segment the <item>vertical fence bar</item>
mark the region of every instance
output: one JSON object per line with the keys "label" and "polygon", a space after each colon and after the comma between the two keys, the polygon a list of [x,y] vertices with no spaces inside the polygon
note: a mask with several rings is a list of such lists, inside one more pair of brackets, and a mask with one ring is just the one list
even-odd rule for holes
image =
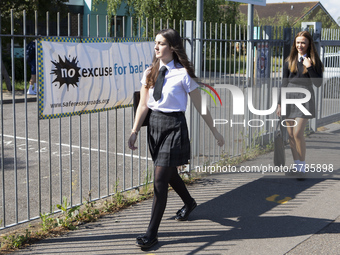
{"label": "vertical fence bar", "polygon": [[[212,24],[210,21],[209,32],[209,84],[212,84],[212,74],[211,76],[212,70],[212,37]],[[211,150],[211,135],[209,131],[208,136],[208,149],[209,153]],[[208,161],[210,161],[211,155],[211,153],[210,153],[209,154]],[[210,105],[210,99],[209,101],[209,107]]]}
{"label": "vertical fence bar", "polygon": [[125,16],[123,16],[123,27],[122,25],[123,29],[123,37],[125,37]]}
{"label": "vertical fence bar", "polygon": [[[228,54],[229,52],[228,63],[229,68],[228,77],[228,82],[229,84],[233,84],[232,81],[232,37],[233,39],[232,32],[232,26],[233,25],[229,24],[229,49]],[[230,134],[231,145],[230,143],[231,149],[230,147],[231,155],[234,156],[235,156],[235,150],[234,145],[235,147],[234,140],[235,142],[235,137],[237,138],[237,134],[235,135],[235,129],[231,129],[233,130],[230,130],[231,136]],[[229,98],[231,101],[231,95],[229,92],[230,97]],[[232,118],[233,117],[230,113],[230,118]],[[238,154],[238,151],[237,152]]]}
{"label": "vertical fence bar", "polygon": [[182,20],[180,20],[180,25],[179,32],[181,37],[183,37],[183,30],[182,25],[183,27],[182,22]]}
{"label": "vertical fence bar", "polygon": [[[203,42],[202,49],[204,53],[203,56],[203,70],[202,79],[206,84],[206,75],[207,67],[206,69],[207,57],[207,51],[206,30],[206,22],[204,22],[203,25],[203,35],[202,33]],[[206,132],[206,125],[202,125],[202,134],[204,134],[199,136],[202,137],[202,162],[203,160],[202,165],[204,165],[205,163],[205,150],[206,142],[205,144],[206,138],[205,136]],[[201,164],[200,160],[199,162],[198,160],[198,166],[200,166]]]}
{"label": "vertical fence bar", "polygon": [[[89,153],[88,160],[89,165],[88,170],[89,171],[88,174],[89,178],[88,183],[88,198],[90,202],[92,198],[92,181],[91,183],[92,177],[92,146],[91,131],[91,127],[92,115],[90,114],[88,114],[88,149]],[[87,33],[87,37],[90,37],[90,15],[88,15],[87,18],[88,29]]]}
{"label": "vertical fence bar", "polygon": [[[82,115],[79,115],[79,196],[80,204],[82,204],[82,196],[83,198],[82,191]],[[77,18],[78,24],[78,37],[82,36],[81,35],[81,31],[80,24],[81,24],[80,19],[80,14],[78,14],[78,20]]]}
{"label": "vertical fence bar", "polygon": [[125,173],[126,163],[126,158],[125,151],[126,153],[125,146],[125,127],[126,117],[125,119],[126,115],[126,110],[127,109],[123,108],[123,137],[122,141],[123,155],[123,190],[125,190],[125,183],[126,177]]}
{"label": "vertical fence bar", "polygon": [[133,19],[131,16],[130,21],[130,36],[132,39],[133,35]]}
{"label": "vertical fence bar", "polygon": [[139,39],[141,36],[141,19],[139,16],[138,21],[138,28],[137,26],[138,34]]}
{"label": "vertical fence bar", "polygon": [[115,14],[114,19],[114,36],[116,39],[117,35],[117,17]]}
{"label": "vertical fence bar", "polygon": [[[52,173],[52,160],[51,153],[52,147],[51,142],[52,144],[51,137],[51,132],[52,134],[51,127],[51,121],[49,118],[48,123],[48,133],[49,153],[49,169],[50,189],[50,208],[52,211],[53,201],[53,197],[52,178],[53,174]],[[47,37],[49,35],[48,30],[48,22],[47,25],[46,29],[47,29],[46,33]],[[62,205],[62,199],[60,195],[60,202]],[[48,15],[48,13],[46,13],[46,18]]]}
{"label": "vertical fence bar", "polygon": [[[101,196],[101,192],[100,194],[101,187],[100,183],[101,179],[100,170],[100,152],[101,154],[100,147],[100,126],[101,128],[100,121],[100,111],[98,111],[97,114],[97,143],[98,149],[97,147],[98,153],[98,158],[97,162],[98,172],[98,198],[102,197]],[[97,37],[99,37],[99,17],[97,14]]]}
{"label": "vertical fence bar", "polygon": [[[1,89],[0,94],[1,92],[1,117],[1,166],[1,170],[2,190],[2,223],[5,228],[6,224],[6,205],[5,200],[6,202],[5,189],[5,180],[4,161],[4,120],[3,115],[4,117],[3,110],[3,92],[2,85],[3,87],[2,80],[2,65],[3,61],[2,54],[2,46],[1,48],[2,42],[2,38],[0,35],[0,73]],[[2,30],[1,21],[1,11],[0,14],[0,31]],[[0,223],[0,227],[1,229],[1,225]]]}
{"label": "vertical fence bar", "polygon": [[[248,92],[249,87],[248,86],[249,84],[247,74],[246,68],[248,68],[247,63],[247,53],[248,55],[247,48],[247,39],[246,39],[248,31],[247,32],[247,28],[249,27],[245,26],[243,28],[244,33],[243,36],[244,43],[242,44],[243,54],[243,67],[244,73],[243,71],[244,77],[245,77],[243,86],[246,87],[246,88]],[[248,111],[245,112],[245,117],[246,119],[249,118],[248,115]]]}
{"label": "vertical fence bar", "polygon": [[[38,159],[38,205],[39,213],[41,213],[42,202],[41,199],[41,150],[40,125],[39,116],[37,115],[37,131]],[[35,11],[34,26],[35,26],[34,30],[35,40],[37,40],[38,30],[38,15],[37,11]],[[40,94],[39,87],[40,89],[39,82],[39,78],[37,75],[37,81],[36,79],[37,85],[37,101],[36,105],[38,111],[39,108],[39,92]],[[38,50],[36,46],[35,48],[36,52],[35,53],[35,57],[37,57],[37,52]],[[36,70],[38,70],[38,61],[36,61]],[[52,210],[52,206],[50,206],[50,210]],[[37,47],[37,43],[36,41],[36,45]],[[53,199],[49,200],[52,201],[52,200]]]}
{"label": "vertical fence bar", "polygon": [[[130,154],[131,159],[130,162],[131,162],[130,171],[131,177],[130,175],[131,184],[130,182],[131,186],[132,189],[134,185],[133,184],[133,150],[129,150],[131,151]],[[133,120],[134,122],[133,113],[133,106],[131,109],[131,126],[130,124],[131,129],[129,130],[132,130],[133,126]],[[139,157],[139,162],[140,160],[140,147],[138,147]],[[140,138],[139,139],[140,141]]]}
{"label": "vertical fence bar", "polygon": [[[25,108],[25,145],[26,151],[25,155],[26,159],[26,183],[27,203],[27,218],[29,221],[30,217],[30,202],[29,183],[30,183],[29,178],[29,166],[28,145],[28,118],[27,95],[26,91],[27,87],[27,74],[26,55],[26,12],[24,9],[23,14],[23,34],[24,38],[23,42],[24,56],[23,62],[24,60],[24,88],[25,86],[24,92],[25,96],[24,100]],[[0,74],[0,78],[1,80],[1,76]]]}
{"label": "vertical fence bar", "polygon": [[101,161],[100,158],[101,154],[100,139],[100,127],[101,127],[100,123],[101,115],[99,111],[97,114],[97,125],[98,135],[97,139],[98,151],[98,160],[97,164],[98,170],[98,198],[102,197],[101,196],[100,189],[101,191],[101,184],[100,186],[101,180],[101,175],[100,171],[101,169],[100,165]]}
{"label": "vertical fence bar", "polygon": [[[106,111],[106,196],[109,196],[109,136],[109,111]],[[107,14],[106,16],[106,38],[108,38],[108,31],[109,23],[108,25],[109,20]]]}
{"label": "vertical fence bar", "polygon": [[89,200],[93,199],[92,198],[92,162],[92,138],[91,131],[92,115],[90,114],[88,114],[88,148],[89,154],[88,159],[89,167],[88,174],[89,178],[88,183],[89,186],[88,187]]}
{"label": "vertical fence bar", "polygon": [[98,198],[102,197],[101,196],[101,171],[100,173],[101,168],[100,163],[101,165],[101,151],[100,140],[101,142],[100,136],[101,132],[100,131],[101,125],[100,123],[101,115],[99,111],[97,114],[97,122],[98,138],[97,137],[98,141],[97,143],[98,145],[98,160],[97,164],[98,170]]}
{"label": "vertical fence bar", "polygon": [[[145,152],[146,164],[146,172],[148,175],[148,168],[149,164],[148,159],[148,144],[146,141],[145,145],[145,149],[146,153]],[[139,182],[138,180],[139,185],[141,185],[141,171],[142,171],[140,167],[139,169],[138,178]],[[152,33],[154,34],[154,18],[153,20],[153,24],[151,29],[153,29]],[[148,20],[147,18],[146,27],[147,32],[148,30]],[[148,33],[146,33],[146,37],[147,37],[149,41],[150,39]],[[145,136],[147,136],[147,130],[145,130]]]}
{"label": "vertical fence bar", "polygon": [[[69,116],[69,168],[70,172],[69,176],[70,180],[70,185],[69,189],[70,195],[70,204],[73,205],[73,193],[72,189],[73,179],[73,174],[72,167],[73,169],[72,162],[72,157],[73,153],[72,146],[72,116]],[[67,33],[69,38],[71,35],[71,28],[70,30],[71,22],[70,17],[71,17],[70,13],[68,13],[67,18]]]}
{"label": "vertical fence bar", "polygon": [[110,138],[109,133],[109,111],[106,111],[106,195],[109,196],[110,189],[109,182],[109,136]]}
{"label": "vertical fence bar", "polygon": [[118,126],[117,119],[118,121],[117,112],[117,108],[115,108],[115,138],[115,176],[114,191],[116,194],[118,190],[117,189],[118,170],[118,144],[117,140],[118,134]]}
{"label": "vertical fence bar", "polygon": [[[227,76],[228,54],[227,56],[228,50],[228,28],[227,24],[225,24],[224,29],[225,30],[224,35],[225,39],[224,40],[224,71],[225,75],[224,80],[224,84],[228,83],[227,82]],[[224,146],[225,150],[225,154],[228,155],[230,154],[229,150],[230,138],[230,130],[228,127],[227,132],[225,128],[224,130],[224,134],[223,135],[225,139],[225,144]],[[225,115],[226,119],[228,119],[230,110],[230,107],[228,112],[225,104]],[[227,96],[228,94],[226,90],[223,90],[224,94],[224,99],[225,97],[226,101],[230,102],[230,97],[227,101]]]}
{"label": "vertical fence bar", "polygon": [[14,157],[14,167],[13,171],[14,177],[14,190],[15,210],[15,223],[18,223],[18,194],[17,165],[17,152],[16,131],[16,115],[15,94],[15,71],[14,50],[14,20],[13,9],[11,9],[11,39],[11,50],[12,78],[12,99],[13,119],[13,131],[14,149],[14,153],[13,151]]}
{"label": "vertical fence bar", "polygon": [[99,37],[99,15],[96,15],[96,37]]}

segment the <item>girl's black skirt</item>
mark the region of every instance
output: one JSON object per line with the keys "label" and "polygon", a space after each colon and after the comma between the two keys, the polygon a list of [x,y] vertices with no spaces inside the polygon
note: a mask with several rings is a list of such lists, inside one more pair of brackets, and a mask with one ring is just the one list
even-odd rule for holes
{"label": "girl's black skirt", "polygon": [[[304,88],[310,91],[311,95],[311,99],[307,102],[302,104],[311,114],[312,115],[306,115],[294,104],[287,104],[286,113],[285,118],[288,119],[302,118],[309,119],[315,118],[315,95],[312,86],[304,86],[298,85],[291,83],[289,83],[287,87],[293,87]],[[286,95],[287,99],[301,99],[305,97],[305,93],[293,93],[291,92]]]}
{"label": "girl's black skirt", "polygon": [[185,116],[183,112],[166,113],[157,111],[151,111],[148,128],[148,143],[150,152],[155,165],[156,166],[180,166],[188,163],[190,156],[190,142],[188,133],[188,129]]}

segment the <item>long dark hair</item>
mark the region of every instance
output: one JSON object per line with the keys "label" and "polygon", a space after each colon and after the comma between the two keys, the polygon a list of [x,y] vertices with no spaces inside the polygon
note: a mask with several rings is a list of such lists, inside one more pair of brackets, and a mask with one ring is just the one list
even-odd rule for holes
{"label": "long dark hair", "polygon": [[[292,73],[296,73],[298,69],[297,70],[298,56],[298,52],[296,48],[296,41],[297,37],[303,36],[304,37],[309,41],[309,46],[307,50],[307,57],[310,57],[311,59],[312,64],[316,70],[319,70],[320,66],[323,71],[323,65],[316,50],[311,34],[307,31],[301,31],[295,36],[293,45],[289,56],[286,60],[287,61],[289,65],[289,69]],[[307,73],[307,70],[305,66],[304,68],[304,72],[302,73]]]}
{"label": "long dark hair", "polygon": [[[183,66],[187,71],[190,77],[195,78],[196,78],[193,67],[192,63],[188,60],[188,58],[184,49],[182,40],[179,34],[176,30],[169,28],[171,29],[165,29],[158,32],[157,35],[162,35],[166,40],[169,44],[170,48],[173,52],[173,56],[175,68],[179,64]],[[147,76],[146,81],[146,87],[149,88],[153,87],[157,78],[159,69],[160,61],[154,54],[150,72]]]}

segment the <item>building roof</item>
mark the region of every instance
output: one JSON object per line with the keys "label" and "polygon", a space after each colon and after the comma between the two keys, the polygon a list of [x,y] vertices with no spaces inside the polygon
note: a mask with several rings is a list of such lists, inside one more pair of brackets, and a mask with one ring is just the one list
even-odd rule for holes
{"label": "building roof", "polygon": [[[322,8],[325,13],[336,23],[336,22],[323,6],[320,2],[284,2],[282,3],[268,3],[264,6],[254,5],[254,15],[258,15],[260,19],[263,18],[275,17],[279,13],[283,14],[284,13],[293,18],[293,23],[295,23],[302,18],[318,7]],[[248,8],[248,4],[242,4],[238,7],[240,8],[240,12],[247,15]]]}

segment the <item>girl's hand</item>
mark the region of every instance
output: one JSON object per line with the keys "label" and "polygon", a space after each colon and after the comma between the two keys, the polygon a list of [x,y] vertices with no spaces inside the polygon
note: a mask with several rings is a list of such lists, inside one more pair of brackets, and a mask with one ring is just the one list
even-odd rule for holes
{"label": "girl's hand", "polygon": [[135,150],[138,148],[134,145],[137,139],[137,134],[136,132],[132,132],[128,141],[128,146],[131,150]]}
{"label": "girl's hand", "polygon": [[225,144],[225,141],[222,135],[217,131],[215,133],[214,131],[214,136],[217,141],[217,145],[221,147]]}
{"label": "girl's hand", "polygon": [[280,118],[281,116],[281,107],[279,104],[277,107],[276,113]]}
{"label": "girl's hand", "polygon": [[312,66],[312,62],[310,58],[311,57],[305,57],[303,61],[303,65],[307,68],[310,68],[308,67]]}

